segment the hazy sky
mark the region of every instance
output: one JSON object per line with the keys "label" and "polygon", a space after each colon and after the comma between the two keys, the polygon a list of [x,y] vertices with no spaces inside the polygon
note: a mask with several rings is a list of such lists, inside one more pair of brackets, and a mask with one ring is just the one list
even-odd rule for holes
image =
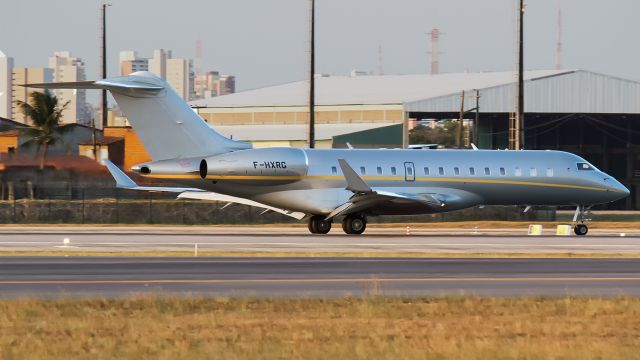
{"label": "hazy sky", "polygon": [[[442,31],[440,66],[441,72],[514,70],[516,58],[515,0],[316,0],[317,28],[317,72],[344,75],[355,69],[378,71],[378,47],[382,46],[382,63],[385,74],[423,73],[427,71],[429,63],[427,32],[436,26]],[[149,57],[154,48],[172,49],[175,57],[194,57],[196,39],[203,41],[203,70],[214,69],[237,76],[238,89],[243,90],[304,79],[307,75],[309,0],[112,0],[108,10],[108,73],[115,76],[118,71],[118,51],[136,49],[142,57]],[[585,69],[636,80],[640,80],[640,2],[636,0],[528,0],[525,22],[525,66],[529,69],[553,68],[557,25],[557,8],[562,7],[563,25],[563,67]],[[68,50],[85,60],[88,79],[97,78],[99,57],[99,0],[0,0],[0,49],[15,59],[16,66],[46,66],[48,57],[56,50]]]}

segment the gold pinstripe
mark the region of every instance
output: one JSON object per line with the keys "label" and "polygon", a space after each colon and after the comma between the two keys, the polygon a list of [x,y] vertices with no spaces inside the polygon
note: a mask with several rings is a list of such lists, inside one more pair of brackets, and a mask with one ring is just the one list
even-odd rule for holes
{"label": "gold pinstripe", "polygon": [[[600,191],[616,191],[605,188],[597,187],[565,184],[534,182],[528,181],[501,180],[487,179],[458,178],[420,177],[416,177],[415,181],[422,182],[444,182],[467,183],[495,184],[508,185],[516,185],[546,187],[577,189]],[[257,180],[261,181],[276,180],[343,180],[344,176],[336,175],[329,176],[321,175],[300,176],[238,175],[208,175],[205,179],[216,180]],[[148,174],[143,176],[147,177],[165,179],[200,179],[200,176],[196,174]],[[363,176],[363,180],[378,181],[405,181],[404,177],[400,176]]]}

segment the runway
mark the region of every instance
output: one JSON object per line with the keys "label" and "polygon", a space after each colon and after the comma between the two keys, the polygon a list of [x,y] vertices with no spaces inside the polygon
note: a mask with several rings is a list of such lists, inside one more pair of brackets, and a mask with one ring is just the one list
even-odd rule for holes
{"label": "runway", "polygon": [[0,257],[0,296],[4,298],[29,297],[120,297],[143,294],[172,295],[287,297],[323,297],[376,295],[421,296],[462,295],[497,296],[586,295],[595,296],[640,295],[640,259],[438,259],[352,258],[250,258],[122,257],[16,257]]}
{"label": "runway", "polygon": [[486,253],[492,254],[507,253],[521,253],[532,254],[541,253],[640,254],[640,235],[637,230],[623,230],[616,234],[613,230],[595,231],[586,236],[526,236],[526,230],[500,229],[496,230],[458,229],[416,229],[407,236],[404,228],[374,229],[361,236],[348,236],[337,232],[326,235],[310,235],[305,228],[265,227],[227,227],[223,228],[201,227],[95,227],[56,227],[52,228],[0,228],[0,251],[43,251],[51,253],[60,252],[124,252],[173,251],[202,252],[254,252],[299,253],[304,252],[321,253]]}

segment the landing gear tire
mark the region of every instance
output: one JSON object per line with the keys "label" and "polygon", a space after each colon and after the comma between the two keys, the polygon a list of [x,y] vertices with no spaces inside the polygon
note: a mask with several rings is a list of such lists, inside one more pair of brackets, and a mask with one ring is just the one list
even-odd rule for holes
{"label": "landing gear tire", "polygon": [[583,236],[587,234],[588,232],[588,228],[586,224],[576,224],[574,228],[574,232],[576,235]]}
{"label": "landing gear tire", "polygon": [[347,234],[353,234],[357,235],[361,234],[365,231],[367,222],[365,217],[361,215],[347,215],[343,220],[342,225],[343,231]]}
{"label": "landing gear tire", "polygon": [[327,234],[331,229],[331,225],[332,225],[331,221],[325,220],[325,217],[320,215],[315,215],[310,218],[308,225],[308,228],[311,233],[318,234]]}

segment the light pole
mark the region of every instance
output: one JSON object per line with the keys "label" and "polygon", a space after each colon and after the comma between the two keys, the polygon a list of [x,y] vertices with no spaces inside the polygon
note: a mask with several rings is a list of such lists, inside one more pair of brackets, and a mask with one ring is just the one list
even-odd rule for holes
{"label": "light pole", "polygon": [[[106,10],[107,6],[112,6],[104,1],[101,6],[101,64],[101,78],[104,79],[107,77],[107,65],[106,42]],[[102,123],[103,129],[107,127],[108,121],[108,113],[107,94],[107,90],[101,90],[101,109]]]}
{"label": "light pole", "polygon": [[310,20],[310,53],[309,94],[309,148],[315,148],[315,0],[310,0],[311,9]]}

